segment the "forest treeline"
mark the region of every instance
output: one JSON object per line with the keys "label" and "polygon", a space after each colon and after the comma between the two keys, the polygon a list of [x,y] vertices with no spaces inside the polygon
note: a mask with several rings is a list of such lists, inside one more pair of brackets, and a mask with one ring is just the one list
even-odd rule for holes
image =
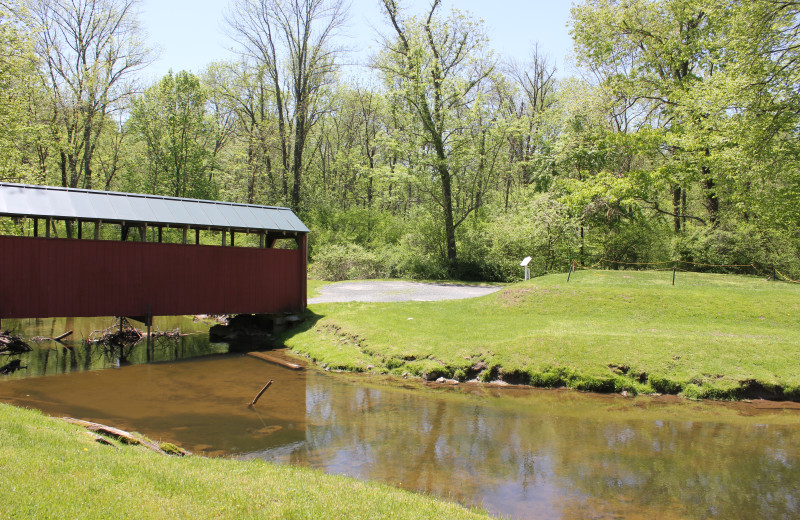
{"label": "forest treeline", "polygon": [[[204,71],[173,71],[153,83],[142,80],[154,56],[144,45],[135,0],[17,0],[0,2],[0,180],[292,207],[310,228],[310,256],[318,277],[413,277],[512,280],[521,277],[520,259],[530,255],[533,274],[567,269],[571,263],[621,262],[619,265],[680,260],[697,264],[753,265],[765,273],[775,270],[800,279],[800,0],[585,0],[573,7],[569,26],[574,42],[575,73],[563,74],[534,42],[526,63],[512,62],[493,52],[481,22],[465,12],[444,12],[440,0],[433,0],[424,12],[411,13],[395,0],[376,0],[386,27],[380,48],[359,74],[345,74],[345,65],[353,61],[342,44],[348,5],[340,0],[231,0],[223,25],[238,53],[233,60],[209,64]],[[15,222],[2,222],[4,232],[26,232]],[[715,268],[753,274],[752,267]]]}

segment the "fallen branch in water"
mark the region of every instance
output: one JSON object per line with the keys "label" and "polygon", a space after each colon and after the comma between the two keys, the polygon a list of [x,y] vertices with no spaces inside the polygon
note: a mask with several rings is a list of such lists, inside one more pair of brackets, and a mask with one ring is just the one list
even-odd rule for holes
{"label": "fallen branch in water", "polygon": [[71,330],[68,331],[54,338],[51,339],[54,341],[60,341],[65,338],[71,335],[74,332]]}
{"label": "fallen branch in water", "polygon": [[126,318],[121,318],[122,328],[119,324],[115,324],[103,330],[95,330],[90,333],[86,341],[90,344],[96,344],[101,343],[105,344],[128,345],[132,345],[137,343],[142,340],[143,336],[141,332],[131,325]]}
{"label": "fallen branch in water", "polygon": [[111,437],[127,444],[143,446],[151,450],[165,455],[170,454],[175,454],[183,456],[191,455],[191,453],[167,442],[163,445],[169,449],[162,449],[161,445],[143,436],[134,434],[117,428],[97,423],[66,417],[61,418],[66,422],[84,427],[92,432]]}
{"label": "fallen branch in water", "polygon": [[178,339],[182,337],[187,336],[187,334],[181,332],[179,328],[171,330],[163,331],[158,330],[152,331],[151,330],[150,337],[157,338]]}
{"label": "fallen branch in water", "polygon": [[255,406],[255,405],[264,392],[266,391],[273,382],[271,378],[266,384],[255,397],[248,406],[251,407]]}
{"label": "fallen branch in water", "polygon": [[38,336],[31,338],[31,341],[37,342],[37,343],[45,341],[53,341],[61,343],[61,340],[71,335],[74,331],[70,330],[54,338]]}
{"label": "fallen branch in water", "polygon": [[10,355],[19,354],[31,351],[33,349],[23,341],[20,337],[13,335],[8,331],[4,332],[0,331],[0,354],[5,354]]}
{"label": "fallen branch in water", "polygon": [[261,352],[248,352],[247,356],[248,355],[279,366],[293,370],[301,370],[304,368],[302,366],[294,363],[289,362],[279,358],[265,354]]}

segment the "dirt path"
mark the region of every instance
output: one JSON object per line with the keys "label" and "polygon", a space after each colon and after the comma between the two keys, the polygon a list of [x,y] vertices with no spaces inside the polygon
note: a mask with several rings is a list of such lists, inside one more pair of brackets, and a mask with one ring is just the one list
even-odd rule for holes
{"label": "dirt path", "polygon": [[432,301],[473,298],[498,291],[503,288],[499,286],[482,286],[426,283],[399,281],[359,281],[355,282],[343,282],[322,286],[319,290],[320,296],[308,299],[309,304],[336,302],[349,302],[353,301],[368,302]]}

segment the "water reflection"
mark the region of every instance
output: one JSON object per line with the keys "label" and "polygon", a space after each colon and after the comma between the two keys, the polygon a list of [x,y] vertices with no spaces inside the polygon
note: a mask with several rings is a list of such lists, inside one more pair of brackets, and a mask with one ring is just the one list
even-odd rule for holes
{"label": "water reflection", "polygon": [[[3,328],[23,336],[33,351],[12,356],[0,356],[0,367],[16,361],[15,368],[2,378],[11,379],[70,373],[136,364],[179,360],[229,352],[231,348],[226,344],[210,343],[208,339],[209,322],[192,320],[186,317],[163,317],[156,319],[156,325],[162,330],[178,330],[187,335],[179,338],[156,338],[149,345],[144,340],[133,345],[121,346],[112,346],[100,344],[90,344],[85,341],[94,332],[115,326],[116,318],[67,318],[45,319],[3,320]],[[74,333],[60,343],[46,340],[32,341],[34,337],[49,338],[55,337],[70,330]]]}
{"label": "water reflection", "polygon": [[800,477],[798,410],[789,413],[792,424],[744,424],[734,415],[720,420],[713,417],[721,411],[716,405],[709,406],[701,420],[686,421],[674,418],[675,408],[663,419],[646,419],[640,416],[658,414],[659,402],[648,406],[656,410],[637,410],[621,399],[561,393],[558,397],[544,392],[501,392],[478,399],[464,399],[343,384],[321,374],[308,375],[306,394],[307,429],[305,442],[290,446],[271,447],[239,456],[245,459],[257,457],[276,462],[300,464],[452,498],[464,504],[482,505],[493,512],[520,518],[797,518],[799,514],[797,487]]}
{"label": "water reflection", "polygon": [[[181,362],[124,366],[117,370],[83,371],[38,378],[0,378],[0,400],[41,409],[53,415],[69,415],[139,431],[159,440],[174,442],[199,453],[304,465],[447,497],[469,505],[480,505],[497,514],[518,518],[800,518],[800,406],[793,403],[690,403],[674,398],[627,398],[552,391],[462,386],[454,391],[407,389],[370,384],[316,371],[292,372],[243,355],[219,355]],[[275,381],[253,410],[246,406],[268,379]]]}

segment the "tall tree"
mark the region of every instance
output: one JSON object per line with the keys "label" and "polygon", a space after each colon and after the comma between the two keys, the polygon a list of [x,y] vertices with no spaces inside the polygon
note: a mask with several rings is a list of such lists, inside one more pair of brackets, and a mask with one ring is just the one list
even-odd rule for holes
{"label": "tall tree", "polygon": [[137,0],[27,0],[16,13],[37,38],[36,49],[42,63],[41,76],[51,95],[53,137],[56,143],[62,186],[92,188],[94,155],[109,112],[121,109],[123,102],[132,91],[131,82],[135,73],[149,63],[149,53],[143,45],[135,11]]}
{"label": "tall tree", "polygon": [[[254,67],[265,72],[270,79],[277,118],[281,163],[284,173],[283,193],[294,209],[300,211],[304,172],[308,160],[305,156],[310,132],[326,109],[325,88],[333,81],[340,49],[335,46],[333,40],[346,18],[346,7],[343,0],[234,0],[232,10],[226,19],[232,36],[241,46],[242,53],[252,61]],[[292,177],[291,196],[289,190],[287,175]]]}
{"label": "tall tree", "polygon": [[501,106],[515,124],[509,138],[508,160],[510,168],[504,180],[505,188],[505,208],[508,209],[512,187],[516,184],[520,186],[533,184],[538,191],[548,190],[554,172],[552,147],[556,132],[554,126],[548,117],[556,101],[556,68],[542,52],[537,44],[533,46],[528,60],[523,63],[511,62],[506,65],[505,70],[506,81],[499,84],[496,94],[501,99]]}
{"label": "tall tree", "polygon": [[617,128],[627,131],[631,120],[625,118],[635,105],[644,106],[650,124],[664,131],[663,151],[673,167],[662,169],[671,185],[674,202],[672,214],[678,229],[685,209],[680,203],[691,184],[700,185],[708,222],[715,225],[719,220],[720,202],[719,176],[713,170],[711,160],[713,140],[709,139],[726,113],[723,108],[700,102],[700,95],[723,65],[715,37],[717,26],[709,17],[706,0],[587,0],[572,10],[573,24],[572,32],[579,60],[598,78],[601,88],[616,95],[624,109],[616,114]]}
{"label": "tall tree", "polygon": [[287,194],[282,187],[288,187],[287,176],[289,172],[277,166],[281,164],[280,143],[278,136],[278,116],[275,107],[275,98],[271,79],[262,67],[254,66],[252,61],[245,58],[235,62],[216,64],[215,80],[212,85],[213,91],[218,93],[227,111],[233,116],[232,135],[232,161],[227,169],[232,175],[232,182],[227,186],[233,190],[229,197],[251,203],[286,204]]}
{"label": "tall tree", "polygon": [[35,93],[37,85],[36,70],[36,62],[33,51],[33,43],[30,37],[22,32],[5,11],[0,6],[0,180],[21,181],[31,180],[36,170],[31,161],[29,146],[35,139],[36,123],[28,118],[28,102]]}
{"label": "tall tree", "polygon": [[483,204],[483,196],[492,184],[495,163],[491,155],[497,150],[486,140],[496,122],[484,110],[489,81],[495,65],[485,54],[486,39],[479,24],[456,12],[444,21],[437,14],[442,1],[434,0],[423,19],[407,18],[399,10],[396,0],[383,0],[384,11],[393,29],[395,38],[386,38],[384,52],[375,65],[384,77],[399,116],[407,114],[410,119],[399,124],[398,139],[406,141],[408,150],[418,156],[419,164],[411,167],[422,167],[421,176],[433,180],[435,188],[430,194],[440,209],[444,227],[446,256],[452,267],[457,260],[456,227]]}
{"label": "tall tree", "polygon": [[143,143],[147,159],[146,176],[147,190],[154,194],[168,195],[177,197],[214,198],[216,192],[213,174],[213,159],[216,148],[217,135],[214,122],[206,113],[207,94],[196,75],[184,71],[175,74],[171,72],[156,84],[145,91],[142,96],[134,100],[128,126],[135,139]]}

